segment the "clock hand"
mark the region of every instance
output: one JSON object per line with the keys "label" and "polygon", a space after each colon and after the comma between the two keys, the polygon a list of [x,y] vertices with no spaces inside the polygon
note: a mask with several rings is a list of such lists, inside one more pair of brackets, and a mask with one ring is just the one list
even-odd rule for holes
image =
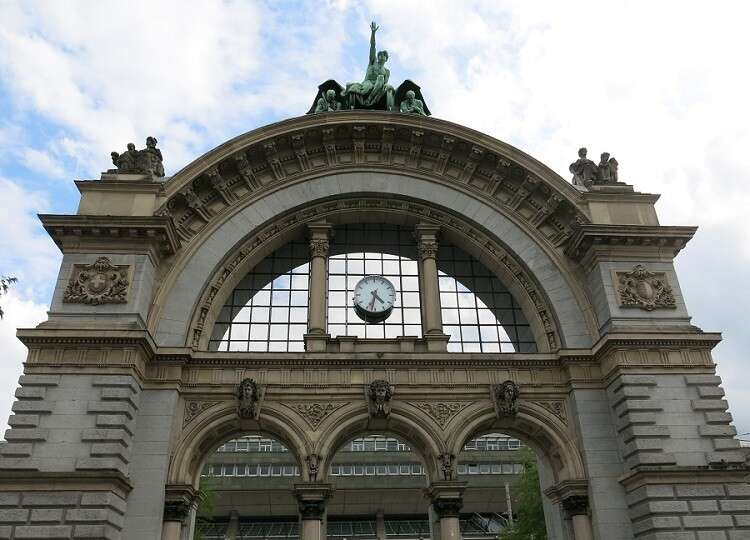
{"label": "clock hand", "polygon": [[384,304],[385,303],[379,296],[378,294],[377,296],[377,291],[375,291],[375,299],[376,299],[382,303]]}
{"label": "clock hand", "polygon": [[372,296],[372,298],[369,304],[369,309],[373,309],[375,300],[377,297],[377,289],[376,289],[371,292]]}

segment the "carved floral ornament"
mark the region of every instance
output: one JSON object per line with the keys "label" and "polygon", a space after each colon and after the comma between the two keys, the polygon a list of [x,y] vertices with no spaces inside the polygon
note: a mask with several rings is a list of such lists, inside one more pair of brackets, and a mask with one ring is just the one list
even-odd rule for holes
{"label": "carved floral ornament", "polygon": [[72,274],[63,296],[63,301],[67,303],[79,303],[95,305],[106,304],[126,303],[129,284],[129,265],[113,265],[108,257],[99,257],[93,264],[85,265],[76,264],[73,268]]}
{"label": "carved floral ornament", "polygon": [[663,308],[672,309],[676,308],[676,303],[673,291],[664,272],[650,272],[642,265],[638,264],[629,272],[616,272],[616,285],[621,307],[640,308],[647,311]]}
{"label": "carved floral ornament", "polygon": [[183,427],[189,424],[205,411],[210,408],[222,402],[218,401],[210,401],[190,400],[185,402],[185,408],[183,422]]}
{"label": "carved floral ornament", "polygon": [[448,423],[460,412],[473,403],[470,401],[422,401],[413,403],[415,406],[429,415],[441,428],[445,428]]}
{"label": "carved floral ornament", "polygon": [[330,416],[335,411],[349,403],[347,402],[306,402],[285,402],[284,405],[301,415],[315,431],[326,417]]}
{"label": "carved floral ornament", "polygon": [[[291,229],[303,226],[308,223],[325,219],[343,211],[352,210],[384,210],[415,215],[426,221],[440,223],[443,230],[449,230],[459,234],[477,245],[508,272],[516,282],[516,287],[526,294],[535,311],[542,330],[546,336],[549,348],[554,351],[559,345],[558,331],[545,295],[525,269],[502,247],[486,235],[451,214],[423,204],[391,199],[358,198],[325,202],[309,207],[287,216],[268,226],[243,244],[231,258],[218,268],[206,289],[193,317],[191,326],[192,346],[198,348],[202,346],[203,331],[209,321],[208,316],[217,297],[224,297],[218,293],[229,283],[239,281],[230,279],[239,271],[244,275],[245,269],[243,262],[265,243],[271,242]],[[529,313],[530,320],[535,314]]]}

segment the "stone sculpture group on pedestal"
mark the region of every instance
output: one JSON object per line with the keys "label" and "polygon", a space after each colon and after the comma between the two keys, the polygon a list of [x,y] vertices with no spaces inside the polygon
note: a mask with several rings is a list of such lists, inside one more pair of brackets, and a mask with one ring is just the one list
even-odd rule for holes
{"label": "stone sculpture group on pedestal", "polygon": [[375,33],[379,28],[374,21],[370,26],[371,30],[369,61],[363,81],[347,83],[345,87],[331,79],[319,85],[319,92],[313,105],[307,114],[315,114],[339,111],[347,109],[362,109],[390,111],[429,116],[430,112],[425,103],[419,86],[408,79],[396,88],[389,84],[390,71],[385,65],[390,55],[386,50],[376,51]]}
{"label": "stone sculpture group on pedestal", "polygon": [[596,184],[611,184],[618,183],[618,161],[607,152],[602,153],[600,157],[600,163],[597,165],[587,157],[587,149],[583,147],[578,150],[579,159],[572,163],[569,167],[570,172],[574,175],[572,181],[574,185],[589,187]]}
{"label": "stone sculpture group on pedestal", "polygon": [[146,148],[141,150],[136,150],[134,143],[128,143],[126,151],[121,154],[117,152],[111,152],[112,163],[117,167],[108,171],[109,173],[126,174],[143,174],[160,177],[164,177],[165,175],[161,150],[156,147],[158,141],[155,137],[149,136],[146,140]]}

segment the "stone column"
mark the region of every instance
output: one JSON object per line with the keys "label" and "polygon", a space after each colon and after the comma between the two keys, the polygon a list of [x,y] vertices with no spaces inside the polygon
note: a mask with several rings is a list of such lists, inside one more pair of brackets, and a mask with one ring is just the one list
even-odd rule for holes
{"label": "stone column", "polygon": [[191,523],[191,518],[198,503],[198,494],[192,486],[184,485],[167,485],[165,491],[165,497],[161,540],[181,540]]}
{"label": "stone column", "polygon": [[437,236],[440,226],[424,223],[420,223],[414,228],[420,267],[420,296],[423,319],[422,324],[424,337],[429,351],[445,351],[447,347],[448,336],[443,333],[436,259],[438,247]]}
{"label": "stone column", "polygon": [[508,516],[508,520],[510,524],[513,524],[512,502],[511,500],[510,485],[506,482],[504,485],[506,499],[506,503]]}
{"label": "stone column", "polygon": [[573,528],[575,540],[593,540],[593,535],[591,523],[588,513],[588,497],[584,495],[572,495],[562,500],[563,508],[568,516],[570,516]]}
{"label": "stone column", "polygon": [[378,540],[386,540],[386,534],[384,518],[384,512],[382,509],[378,509],[376,516],[376,535]]}
{"label": "stone column", "polygon": [[431,501],[432,509],[439,520],[440,532],[440,540],[461,540],[461,536],[459,516],[463,503],[463,493],[466,486],[466,482],[453,481],[440,481],[432,483],[426,490],[425,494]]}
{"label": "stone column", "polygon": [[306,351],[325,351],[326,342],[329,337],[326,331],[327,255],[328,255],[331,226],[324,222],[316,222],[308,225],[310,251],[310,270],[308,324],[308,332],[305,337]]}
{"label": "stone column", "polygon": [[300,533],[300,540],[326,540],[326,532],[324,529],[324,521],[326,506],[326,501],[332,492],[331,484],[306,483],[304,484],[295,484],[294,490],[298,501],[298,505],[301,522]]}
{"label": "stone column", "polygon": [[239,532],[239,516],[236,510],[231,510],[230,517],[226,533],[225,534],[225,540],[236,540],[237,536]]}

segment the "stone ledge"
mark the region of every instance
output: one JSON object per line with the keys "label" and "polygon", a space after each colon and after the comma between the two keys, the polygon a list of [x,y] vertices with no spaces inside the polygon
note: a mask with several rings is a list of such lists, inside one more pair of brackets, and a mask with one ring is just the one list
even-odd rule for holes
{"label": "stone ledge", "polygon": [[0,470],[0,506],[5,497],[14,495],[6,492],[58,492],[81,491],[93,491],[97,492],[112,491],[124,500],[133,487],[128,478],[120,472],[99,470],[95,471],[37,472]]}

